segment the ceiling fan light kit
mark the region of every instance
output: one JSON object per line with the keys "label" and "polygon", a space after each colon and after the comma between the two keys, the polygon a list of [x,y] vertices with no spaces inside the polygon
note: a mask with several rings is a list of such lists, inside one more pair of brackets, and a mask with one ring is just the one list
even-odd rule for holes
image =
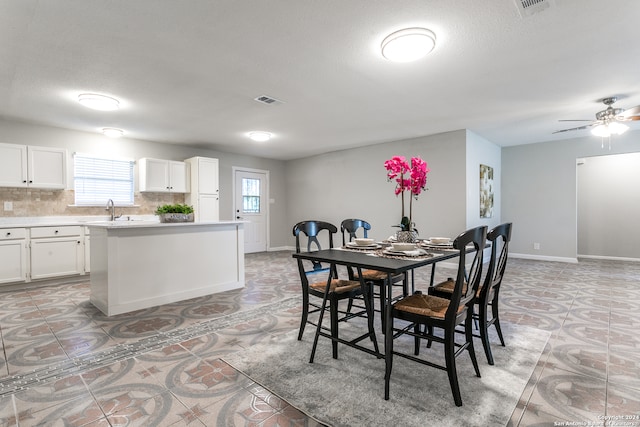
{"label": "ceiling fan light kit", "polygon": [[601,124],[592,129],[591,132],[593,135],[603,137],[608,137],[612,135],[620,135],[627,131],[629,127],[623,124],[614,121],[606,124]]}

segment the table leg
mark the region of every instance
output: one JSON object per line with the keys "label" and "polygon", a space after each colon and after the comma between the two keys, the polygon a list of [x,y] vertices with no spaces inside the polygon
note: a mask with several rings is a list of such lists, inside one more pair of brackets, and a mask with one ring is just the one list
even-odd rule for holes
{"label": "table leg", "polygon": [[387,295],[387,303],[384,309],[385,323],[385,378],[385,400],[389,400],[389,378],[391,374],[393,345],[393,319],[391,318],[392,304],[392,295],[391,274],[388,274],[387,287],[388,288]]}
{"label": "table leg", "polygon": [[372,306],[373,300],[373,292],[371,288],[366,286],[361,269],[360,267],[357,267],[357,272],[361,286],[361,290],[364,296],[366,312],[367,312],[367,316],[369,335],[373,343],[376,354],[380,352],[379,351],[377,340],[375,333],[374,322],[374,307]]}

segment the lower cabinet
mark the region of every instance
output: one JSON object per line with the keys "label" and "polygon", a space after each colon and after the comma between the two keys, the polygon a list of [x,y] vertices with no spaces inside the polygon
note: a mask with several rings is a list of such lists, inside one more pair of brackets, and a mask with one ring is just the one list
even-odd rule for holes
{"label": "lower cabinet", "polygon": [[41,227],[37,226],[29,228],[0,228],[0,285],[66,276],[88,274],[90,269],[89,253],[90,249],[90,241],[88,229],[84,227],[67,225],[58,227],[45,226]]}
{"label": "lower cabinet", "polygon": [[6,229],[0,229],[0,284],[24,281],[27,280],[28,266],[27,260],[28,256],[26,234],[26,229],[22,228],[8,228]]}
{"label": "lower cabinet", "polygon": [[84,247],[84,270],[85,274],[90,272],[90,237],[89,233],[88,228],[85,228]]}
{"label": "lower cabinet", "polygon": [[84,249],[82,228],[78,226],[64,226],[60,227],[35,227],[31,229],[30,251],[31,279],[40,279],[84,273]]}

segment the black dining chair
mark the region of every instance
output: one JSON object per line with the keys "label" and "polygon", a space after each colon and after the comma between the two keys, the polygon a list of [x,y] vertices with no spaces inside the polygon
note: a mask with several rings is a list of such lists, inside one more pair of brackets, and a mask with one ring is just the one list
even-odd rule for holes
{"label": "black dining chair", "polygon": [[[301,340],[307,323],[317,326],[318,324],[308,318],[310,314],[322,311],[322,304],[310,300],[310,295],[323,301],[328,278],[325,274],[313,281],[309,278],[319,273],[326,273],[331,276],[330,286],[327,299],[330,318],[330,332],[332,338],[338,339],[338,323],[352,318],[356,316],[367,317],[367,306],[353,313],[340,309],[339,304],[340,300],[351,299],[362,296],[371,302],[370,292],[362,290],[360,280],[339,279],[336,265],[325,265],[315,262],[308,269],[308,262],[297,258],[297,263],[302,285],[303,309],[299,331],[298,340]],[[293,234],[296,240],[296,253],[301,253],[303,247],[309,252],[322,249],[320,239],[327,241],[330,249],[334,247],[333,239],[338,227],[327,222],[313,220],[298,222],[293,228]],[[337,341],[333,340],[333,357],[337,359]],[[377,352],[377,342],[373,339],[374,344]],[[325,326],[320,326],[326,330]]]}
{"label": "black dining chair", "polygon": [[[364,220],[351,218],[343,220],[341,223],[342,242],[343,246],[357,238],[359,233],[364,238],[368,238],[368,233],[371,229],[370,223]],[[363,278],[373,286],[373,296],[379,298],[379,312],[385,308],[386,295],[385,291],[388,278],[387,273],[376,270],[367,269],[362,271]],[[405,274],[400,274],[391,277],[391,285],[402,289],[401,294],[394,297],[394,300],[404,297],[408,294],[408,281]],[[359,280],[358,276],[352,267],[347,267],[348,275],[351,280]],[[348,311],[350,311],[352,302],[351,300]]]}
{"label": "black dining chair", "polygon": [[[512,223],[505,223],[497,226],[487,233],[487,241],[491,243],[491,256],[485,277],[476,294],[473,306],[478,308],[473,312],[473,316],[477,323],[479,334],[474,336],[481,338],[488,364],[493,365],[494,361],[489,342],[489,326],[494,325],[501,345],[505,346],[499,318],[499,294],[508,258],[508,248],[511,237]],[[429,294],[445,298],[450,298],[454,280],[450,279],[429,289]]]}
{"label": "black dining chair", "polygon": [[[480,378],[480,374],[473,344],[472,306],[481,278],[483,263],[483,250],[485,246],[487,227],[483,226],[467,230],[454,240],[453,246],[459,253],[458,270],[450,300],[417,292],[394,303],[391,308],[391,316],[388,323],[385,336],[386,349],[385,354],[386,363],[385,378],[385,400],[389,399],[393,357],[398,356],[432,367],[447,371],[450,385],[456,406],[461,406],[462,402],[456,367],[456,358],[466,350],[471,359],[476,375]],[[420,345],[423,339],[427,340],[427,347],[433,342],[443,343],[445,365],[419,357]],[[403,335],[414,336],[414,355],[394,350],[394,341]],[[465,324],[464,343],[456,343],[456,325]],[[467,260],[472,257],[470,268],[466,269]],[[395,326],[398,320],[406,321],[400,326]],[[441,332],[437,335],[434,330]],[[410,386],[419,384],[414,382]],[[471,249],[466,245],[472,245]]]}

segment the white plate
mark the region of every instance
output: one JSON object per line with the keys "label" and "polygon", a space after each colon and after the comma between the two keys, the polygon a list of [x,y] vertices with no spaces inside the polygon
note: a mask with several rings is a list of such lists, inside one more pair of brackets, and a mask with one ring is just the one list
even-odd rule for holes
{"label": "white plate", "polygon": [[381,247],[379,244],[375,243],[368,245],[359,245],[354,242],[347,242],[346,245],[347,246],[351,248],[368,249],[373,249]]}
{"label": "white plate", "polygon": [[395,251],[391,249],[386,249],[382,252],[389,255],[404,256],[422,256],[427,255],[427,252],[421,249],[417,249],[409,251]]}
{"label": "white plate", "polygon": [[452,246],[453,244],[453,242],[443,243],[433,243],[429,240],[427,240],[423,241],[424,244],[434,246]]}

